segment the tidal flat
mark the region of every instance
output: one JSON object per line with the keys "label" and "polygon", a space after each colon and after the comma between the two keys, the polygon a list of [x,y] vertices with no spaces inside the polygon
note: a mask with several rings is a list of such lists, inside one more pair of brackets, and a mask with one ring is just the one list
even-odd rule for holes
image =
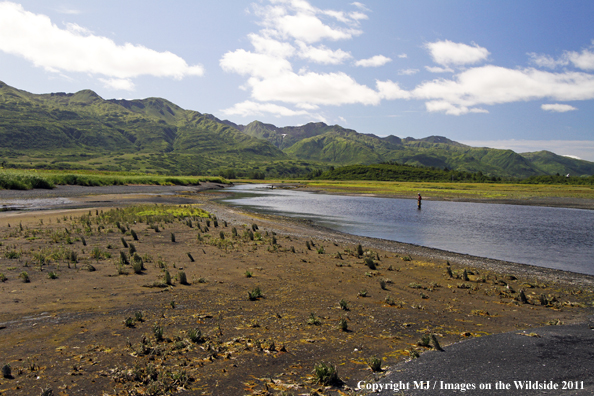
{"label": "tidal flat", "polygon": [[0,213],[0,294],[4,306],[0,314],[0,366],[8,367],[0,381],[0,394],[35,395],[49,388],[54,394],[141,395],[182,394],[231,395],[304,394],[353,394],[358,381],[369,381],[394,365],[437,347],[444,347],[457,342],[496,333],[584,322],[592,312],[594,277],[445,252],[422,247],[337,233],[303,222],[246,212],[212,202],[221,194],[191,190],[179,196],[135,195],[122,199],[98,195],[79,201],[80,208]]}

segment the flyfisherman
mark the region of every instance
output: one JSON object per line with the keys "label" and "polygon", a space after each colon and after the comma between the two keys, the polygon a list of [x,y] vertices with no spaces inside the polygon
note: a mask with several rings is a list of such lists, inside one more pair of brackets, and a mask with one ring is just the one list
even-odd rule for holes
{"label": "flyfisherman", "polygon": [[420,193],[418,193],[418,199],[417,197],[418,205],[418,209],[421,209],[421,206],[422,198]]}

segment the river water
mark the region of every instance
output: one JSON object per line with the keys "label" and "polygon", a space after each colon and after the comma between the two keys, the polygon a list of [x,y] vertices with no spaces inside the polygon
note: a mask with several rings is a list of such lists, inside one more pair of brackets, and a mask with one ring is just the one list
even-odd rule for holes
{"label": "river water", "polygon": [[268,189],[263,185],[242,185],[224,189],[227,192],[235,192],[234,196],[221,201],[230,205],[247,207],[255,211],[311,220],[319,225],[350,234],[415,244],[459,253],[594,275],[594,211],[586,210],[529,206],[436,201],[423,201],[422,210],[417,210],[417,200],[334,195],[287,189]]}

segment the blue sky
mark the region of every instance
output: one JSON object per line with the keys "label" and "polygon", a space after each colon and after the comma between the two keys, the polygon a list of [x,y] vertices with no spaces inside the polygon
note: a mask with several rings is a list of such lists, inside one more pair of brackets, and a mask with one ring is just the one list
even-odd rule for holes
{"label": "blue sky", "polygon": [[440,135],[471,145],[513,149],[518,152],[546,150],[594,161],[594,29],[590,26],[594,10],[594,1],[499,0],[493,1],[370,1],[348,2],[332,0],[180,1],[95,1],[17,0],[0,2],[0,81],[32,93],[71,92],[90,88],[106,99],[163,97],[183,107],[242,124],[257,120],[282,126],[321,121],[380,136],[421,137]]}

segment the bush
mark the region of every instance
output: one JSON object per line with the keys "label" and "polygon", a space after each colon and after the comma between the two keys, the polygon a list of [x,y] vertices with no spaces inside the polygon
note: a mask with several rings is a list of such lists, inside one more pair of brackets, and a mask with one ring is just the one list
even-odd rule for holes
{"label": "bush", "polygon": [[263,294],[259,286],[257,286],[250,292],[248,292],[248,296],[249,300],[253,301],[263,297]]}
{"label": "bush", "polygon": [[314,374],[317,382],[323,385],[331,385],[340,383],[336,368],[330,364],[327,364],[322,362],[314,365]]}
{"label": "bush", "polygon": [[372,260],[374,259],[369,258],[365,258],[365,265],[372,270],[376,270],[376,263]]}
{"label": "bush", "polygon": [[29,276],[27,272],[23,271],[19,276],[21,279],[23,283],[29,283],[30,281],[30,280]]}
{"label": "bush", "polygon": [[371,357],[367,362],[369,366],[373,372],[380,372],[382,371],[381,367],[382,363],[381,359],[378,358],[374,356],[375,357]]}
{"label": "bush", "polygon": [[357,254],[359,257],[363,255],[363,250],[361,245],[360,243],[357,247]]}
{"label": "bush", "polygon": [[339,301],[339,305],[341,309],[347,311],[349,310],[348,303],[346,300],[342,299]]}
{"label": "bush", "polygon": [[178,279],[180,284],[184,285],[188,285],[189,284],[187,280],[187,276],[186,276],[185,272],[181,271],[178,274]]}

